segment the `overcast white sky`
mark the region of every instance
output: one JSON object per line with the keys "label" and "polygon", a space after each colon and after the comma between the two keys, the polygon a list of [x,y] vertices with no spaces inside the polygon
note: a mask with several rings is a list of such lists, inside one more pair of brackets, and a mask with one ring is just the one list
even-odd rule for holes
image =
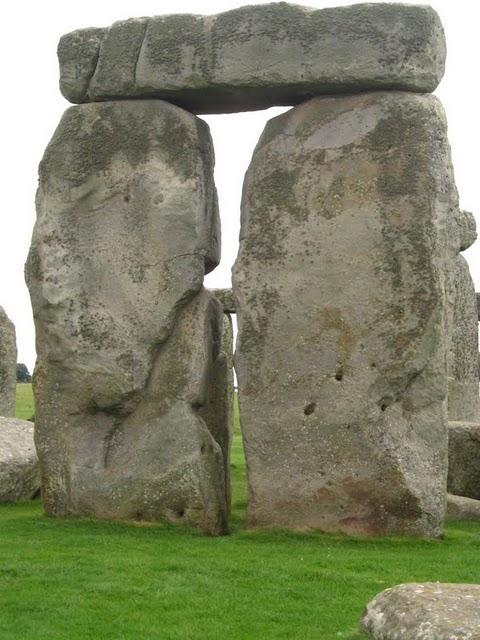
{"label": "overcast white sky", "polygon": [[[58,91],[57,41],[62,34],[74,29],[92,26],[107,26],[116,20],[135,16],[185,12],[209,14],[256,2],[247,0],[80,0],[32,0],[2,3],[2,37],[0,41],[1,79],[3,90],[1,128],[2,211],[0,218],[0,302],[16,325],[19,361],[27,364],[31,370],[35,361],[34,332],[29,299],[23,276],[23,267],[27,254],[35,216],[34,199],[37,181],[37,165],[67,103]],[[436,93],[444,103],[449,121],[449,132],[461,205],[475,214],[480,228],[480,177],[477,172],[480,143],[478,74],[480,60],[479,25],[480,3],[475,0],[431,0],[431,4],[441,16],[446,31],[448,50],[446,75]],[[282,110],[271,109],[266,111],[205,117],[211,128],[217,157],[216,180],[219,193],[223,240],[222,263],[205,281],[208,286],[230,286],[230,269],[238,252],[239,210],[242,181],[254,147],[267,120]],[[480,290],[480,241],[466,252],[477,290]],[[340,0],[312,0],[298,3],[318,8],[354,3]]]}

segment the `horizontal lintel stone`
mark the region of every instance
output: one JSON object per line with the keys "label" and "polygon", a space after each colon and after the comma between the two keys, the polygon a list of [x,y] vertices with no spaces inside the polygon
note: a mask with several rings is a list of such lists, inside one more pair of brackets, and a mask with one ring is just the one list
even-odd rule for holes
{"label": "horizontal lintel stone", "polygon": [[243,7],[211,16],[185,14],[137,18],[116,22],[111,27],[82,29],[64,35],[59,42],[60,86],[62,93],[69,101],[77,103],[129,98],[161,98],[197,113],[226,113],[266,108],[276,105],[295,105],[317,95],[391,89],[430,93],[436,88],[444,73],[446,49],[442,24],[436,12],[429,6],[394,3],[365,4],[316,10],[283,2],[263,5]]}

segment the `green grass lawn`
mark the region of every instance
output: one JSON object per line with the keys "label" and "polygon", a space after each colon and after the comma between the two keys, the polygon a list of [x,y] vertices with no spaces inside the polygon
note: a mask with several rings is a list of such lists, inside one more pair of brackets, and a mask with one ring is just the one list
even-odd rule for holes
{"label": "green grass lawn", "polygon": [[39,502],[0,507],[0,640],[141,640],[148,639],[177,640],[350,639],[357,638],[357,621],[366,602],[383,588],[406,581],[480,582],[480,525],[475,523],[449,524],[443,541],[419,541],[403,539],[361,540],[332,535],[249,532],[242,529],[246,500],[244,460],[237,426],[232,454],[233,496],[232,535],[220,538],[206,538],[195,532],[166,525],[123,524],[72,519],[56,520],[44,518]]}
{"label": "green grass lawn", "polygon": [[32,420],[34,416],[34,406],[32,390],[32,385],[28,383],[21,383],[16,385],[16,417],[26,420]]}

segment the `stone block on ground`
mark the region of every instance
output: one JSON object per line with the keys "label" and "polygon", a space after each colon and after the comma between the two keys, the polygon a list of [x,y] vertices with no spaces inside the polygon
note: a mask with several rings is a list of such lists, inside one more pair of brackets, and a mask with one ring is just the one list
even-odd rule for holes
{"label": "stone block on ground", "polygon": [[367,605],[361,620],[361,627],[368,637],[377,640],[478,640],[480,632],[480,584],[429,583],[419,584],[411,583],[399,585],[381,592]]}
{"label": "stone block on ground", "polygon": [[446,520],[480,520],[480,500],[470,498],[451,494],[447,494],[447,501]]}
{"label": "stone block on ground", "polygon": [[480,423],[466,422],[449,422],[448,474],[447,488],[450,493],[475,499],[480,499]]}
{"label": "stone block on ground", "polygon": [[34,444],[34,425],[30,422],[10,417],[0,417],[0,502],[14,502],[33,499],[40,489],[40,472],[38,459]]}
{"label": "stone block on ground", "polygon": [[26,271],[35,319],[38,357],[34,382],[36,405],[36,442],[41,462],[44,504],[49,515],[76,514],[107,518],[165,520],[196,526],[210,534],[226,531],[227,492],[224,452],[218,439],[229,426],[201,417],[214,392],[222,403],[224,390],[211,389],[211,371],[218,369],[223,319],[221,304],[203,289],[203,275],[217,264],[220,252],[217,203],[213,179],[213,150],[207,125],[193,115],[159,100],[100,103],[74,107],[66,111],[41,161],[36,221]]}
{"label": "stone block on ground", "polygon": [[0,307],[0,416],[15,416],[16,388],[16,375],[17,353],[15,328],[2,307]]}
{"label": "stone block on ground", "polygon": [[447,464],[445,294],[446,218],[458,205],[443,110],[436,97],[398,92],[312,99],[269,122],[257,146],[245,179],[239,254],[232,273],[239,325],[236,354],[240,410],[249,481],[248,526],[255,527],[311,528],[365,535],[397,534],[439,536],[444,516]]}
{"label": "stone block on ground", "polygon": [[443,76],[446,50],[443,30],[439,17],[430,6],[390,3],[366,4],[317,10],[281,2],[263,5],[242,7],[212,16],[187,15],[168,15],[120,21],[105,29],[82,29],[64,35],[59,42],[60,86],[63,96],[75,103],[132,98],[161,98],[197,113],[232,112],[295,104],[317,95],[385,89],[396,89],[423,92],[433,91]]}

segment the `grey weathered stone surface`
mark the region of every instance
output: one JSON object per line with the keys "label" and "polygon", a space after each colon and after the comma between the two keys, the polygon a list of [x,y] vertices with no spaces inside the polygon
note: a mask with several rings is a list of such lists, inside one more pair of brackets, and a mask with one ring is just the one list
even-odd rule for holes
{"label": "grey weathered stone surface", "polygon": [[239,255],[232,274],[239,327],[236,354],[241,419],[249,478],[248,526],[308,527],[359,534],[404,534],[435,536],[440,533],[444,512],[447,465],[445,295],[446,216],[458,206],[443,110],[436,97],[397,92],[382,92],[352,96],[314,99],[270,121],[257,145],[244,185]]}
{"label": "grey weathered stone surface", "polygon": [[40,488],[40,473],[38,459],[34,444],[34,427],[33,423],[10,417],[0,417],[0,502],[13,502],[32,499],[38,492]]}
{"label": "grey weathered stone surface", "polygon": [[474,284],[470,274],[468,263],[462,255],[458,255],[453,262],[452,274],[454,278],[453,321],[448,359],[448,409],[449,419],[453,421],[474,421],[480,418],[479,374],[478,361],[478,326],[476,298]]}
{"label": "grey weathered stone surface", "polygon": [[476,295],[477,304],[478,316],[479,321],[480,319],[480,293],[477,292]]}
{"label": "grey weathered stone surface", "polygon": [[447,501],[446,520],[480,520],[480,500],[470,498],[451,494],[447,494]]}
{"label": "grey weathered stone surface", "polygon": [[447,271],[447,287],[449,306],[450,343],[448,353],[448,409],[449,419],[453,421],[477,421],[480,417],[479,377],[478,362],[478,311],[474,284],[470,274],[468,263],[459,252],[465,250],[473,244],[477,236],[474,216],[469,212],[458,210],[450,226],[454,227],[449,235],[452,254],[451,265]]}
{"label": "grey weathered stone surface", "polygon": [[448,466],[448,491],[453,494],[476,499],[480,499],[480,422],[449,422],[449,443]]}
{"label": "grey weathered stone surface", "polygon": [[425,92],[433,91],[443,76],[446,50],[443,29],[438,15],[428,6],[391,3],[357,5],[316,10],[282,2],[264,5],[243,7],[213,16],[171,15],[132,19],[114,23],[110,28],[75,31],[62,37],[59,44],[60,84],[63,95],[73,103],[137,97],[154,97],[164,99],[198,113],[243,111],[279,105],[296,104],[316,95],[382,89],[398,89]]}
{"label": "grey weathered stone surface", "polygon": [[222,288],[220,289],[211,289],[212,294],[220,301],[223,307],[225,313],[230,314],[236,313],[236,306],[232,290],[231,288]]}
{"label": "grey weathered stone surface", "polygon": [[36,403],[36,442],[41,463],[45,508],[50,515],[82,514],[111,518],[163,519],[195,525],[212,534],[225,532],[227,500],[224,462],[220,443],[214,437],[222,428],[201,418],[201,409],[211,401],[209,380],[219,358],[223,315],[220,303],[202,289],[203,275],[218,262],[219,246],[216,194],[213,182],[213,152],[207,125],[187,112],[161,101],[149,100],[84,105],[67,110],[41,161],[36,221],[26,273],[36,323],[38,359],[34,383]]}
{"label": "grey weathered stone surface", "polygon": [[89,28],[72,32],[60,39],[57,52],[61,70],[60,87],[63,94],[71,101],[75,103],[81,102],[88,89],[89,82],[96,68],[101,41],[105,33],[105,29],[97,28]]}
{"label": "grey weathered stone surface", "polygon": [[422,584],[411,583],[399,585],[381,592],[367,606],[360,623],[367,636],[375,640],[477,640],[480,636],[480,585],[473,584],[426,583]]}
{"label": "grey weathered stone surface", "polygon": [[222,336],[219,356],[216,359],[210,373],[208,383],[211,391],[208,395],[208,402],[200,409],[200,415],[209,426],[213,436],[220,446],[223,454],[224,468],[224,483],[226,488],[228,512],[230,508],[231,497],[230,476],[230,448],[233,431],[233,401],[234,395],[233,354],[233,331],[231,318],[224,310],[222,329]]}
{"label": "grey weathered stone surface", "polygon": [[16,366],[17,354],[15,328],[2,307],[0,307],[0,416],[15,416],[16,381]]}

